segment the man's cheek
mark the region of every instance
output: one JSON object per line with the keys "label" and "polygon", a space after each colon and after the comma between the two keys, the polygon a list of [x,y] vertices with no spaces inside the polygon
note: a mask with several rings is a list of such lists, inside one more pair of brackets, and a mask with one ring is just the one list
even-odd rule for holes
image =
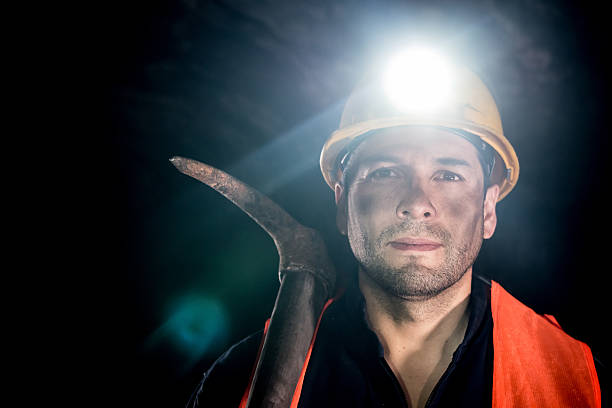
{"label": "man's cheek", "polygon": [[365,217],[384,217],[394,213],[393,203],[398,202],[397,191],[388,187],[383,188],[367,186],[360,186],[353,190],[350,199],[353,205],[353,209],[355,213]]}
{"label": "man's cheek", "polygon": [[446,200],[447,203],[446,208],[447,214],[454,218],[464,218],[470,216],[470,219],[474,219],[470,215],[472,214],[477,215],[482,213],[482,195],[480,191],[474,190],[463,196],[450,200]]}
{"label": "man's cheek", "polygon": [[373,211],[374,196],[370,195],[362,195],[355,196],[353,201],[354,209],[355,213],[362,216],[369,214]]}
{"label": "man's cheek", "polygon": [[455,239],[462,241],[471,241],[477,237],[481,236],[479,225],[482,225],[482,219],[483,215],[480,196],[467,197],[449,202],[445,210],[449,216],[448,218],[454,227],[449,228],[454,231]]}

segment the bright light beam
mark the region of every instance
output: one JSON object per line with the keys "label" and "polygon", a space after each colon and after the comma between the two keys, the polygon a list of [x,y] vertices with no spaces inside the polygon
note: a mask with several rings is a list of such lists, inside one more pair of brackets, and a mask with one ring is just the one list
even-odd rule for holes
{"label": "bright light beam", "polygon": [[449,65],[442,56],[428,49],[414,48],[405,51],[392,58],[384,71],[383,84],[386,93],[396,108],[403,112],[428,113],[440,108],[449,100],[451,84],[451,70]]}

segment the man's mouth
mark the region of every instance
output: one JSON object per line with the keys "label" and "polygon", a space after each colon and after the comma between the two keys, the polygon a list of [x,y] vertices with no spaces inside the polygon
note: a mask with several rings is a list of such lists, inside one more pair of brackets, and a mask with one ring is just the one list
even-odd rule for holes
{"label": "man's mouth", "polygon": [[440,242],[428,239],[420,238],[410,238],[400,238],[389,242],[388,245],[395,249],[402,251],[432,251],[438,249],[443,245]]}

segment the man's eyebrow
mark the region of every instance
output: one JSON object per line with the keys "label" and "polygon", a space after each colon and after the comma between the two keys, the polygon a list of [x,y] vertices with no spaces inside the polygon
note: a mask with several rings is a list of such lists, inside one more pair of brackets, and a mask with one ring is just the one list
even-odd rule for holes
{"label": "man's eyebrow", "polygon": [[473,167],[470,163],[465,160],[457,158],[451,157],[441,157],[435,159],[435,162],[442,165],[451,166],[462,166]]}
{"label": "man's eyebrow", "polygon": [[[394,155],[384,154],[376,154],[362,159],[361,158],[360,163],[371,164],[371,163],[384,162],[396,163],[401,161],[401,158]],[[454,157],[448,157],[439,157],[434,159],[433,161],[438,164],[448,166],[458,166],[473,167],[468,161]]]}
{"label": "man's eyebrow", "polygon": [[393,163],[401,160],[399,158],[392,155],[380,154],[376,154],[378,155],[374,155],[367,157],[366,157],[360,160],[361,163],[367,163],[367,164],[379,162],[389,162]]}

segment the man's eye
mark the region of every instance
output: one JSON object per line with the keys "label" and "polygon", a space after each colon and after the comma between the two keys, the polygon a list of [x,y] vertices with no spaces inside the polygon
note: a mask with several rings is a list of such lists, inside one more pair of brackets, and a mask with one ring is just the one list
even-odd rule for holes
{"label": "man's eye", "polygon": [[437,181],[454,182],[456,182],[464,180],[461,176],[455,173],[448,171],[443,171],[439,173],[433,178]]}
{"label": "man's eye", "polygon": [[368,174],[368,178],[375,181],[379,181],[386,180],[399,177],[399,173],[395,170],[390,168],[380,168]]}

